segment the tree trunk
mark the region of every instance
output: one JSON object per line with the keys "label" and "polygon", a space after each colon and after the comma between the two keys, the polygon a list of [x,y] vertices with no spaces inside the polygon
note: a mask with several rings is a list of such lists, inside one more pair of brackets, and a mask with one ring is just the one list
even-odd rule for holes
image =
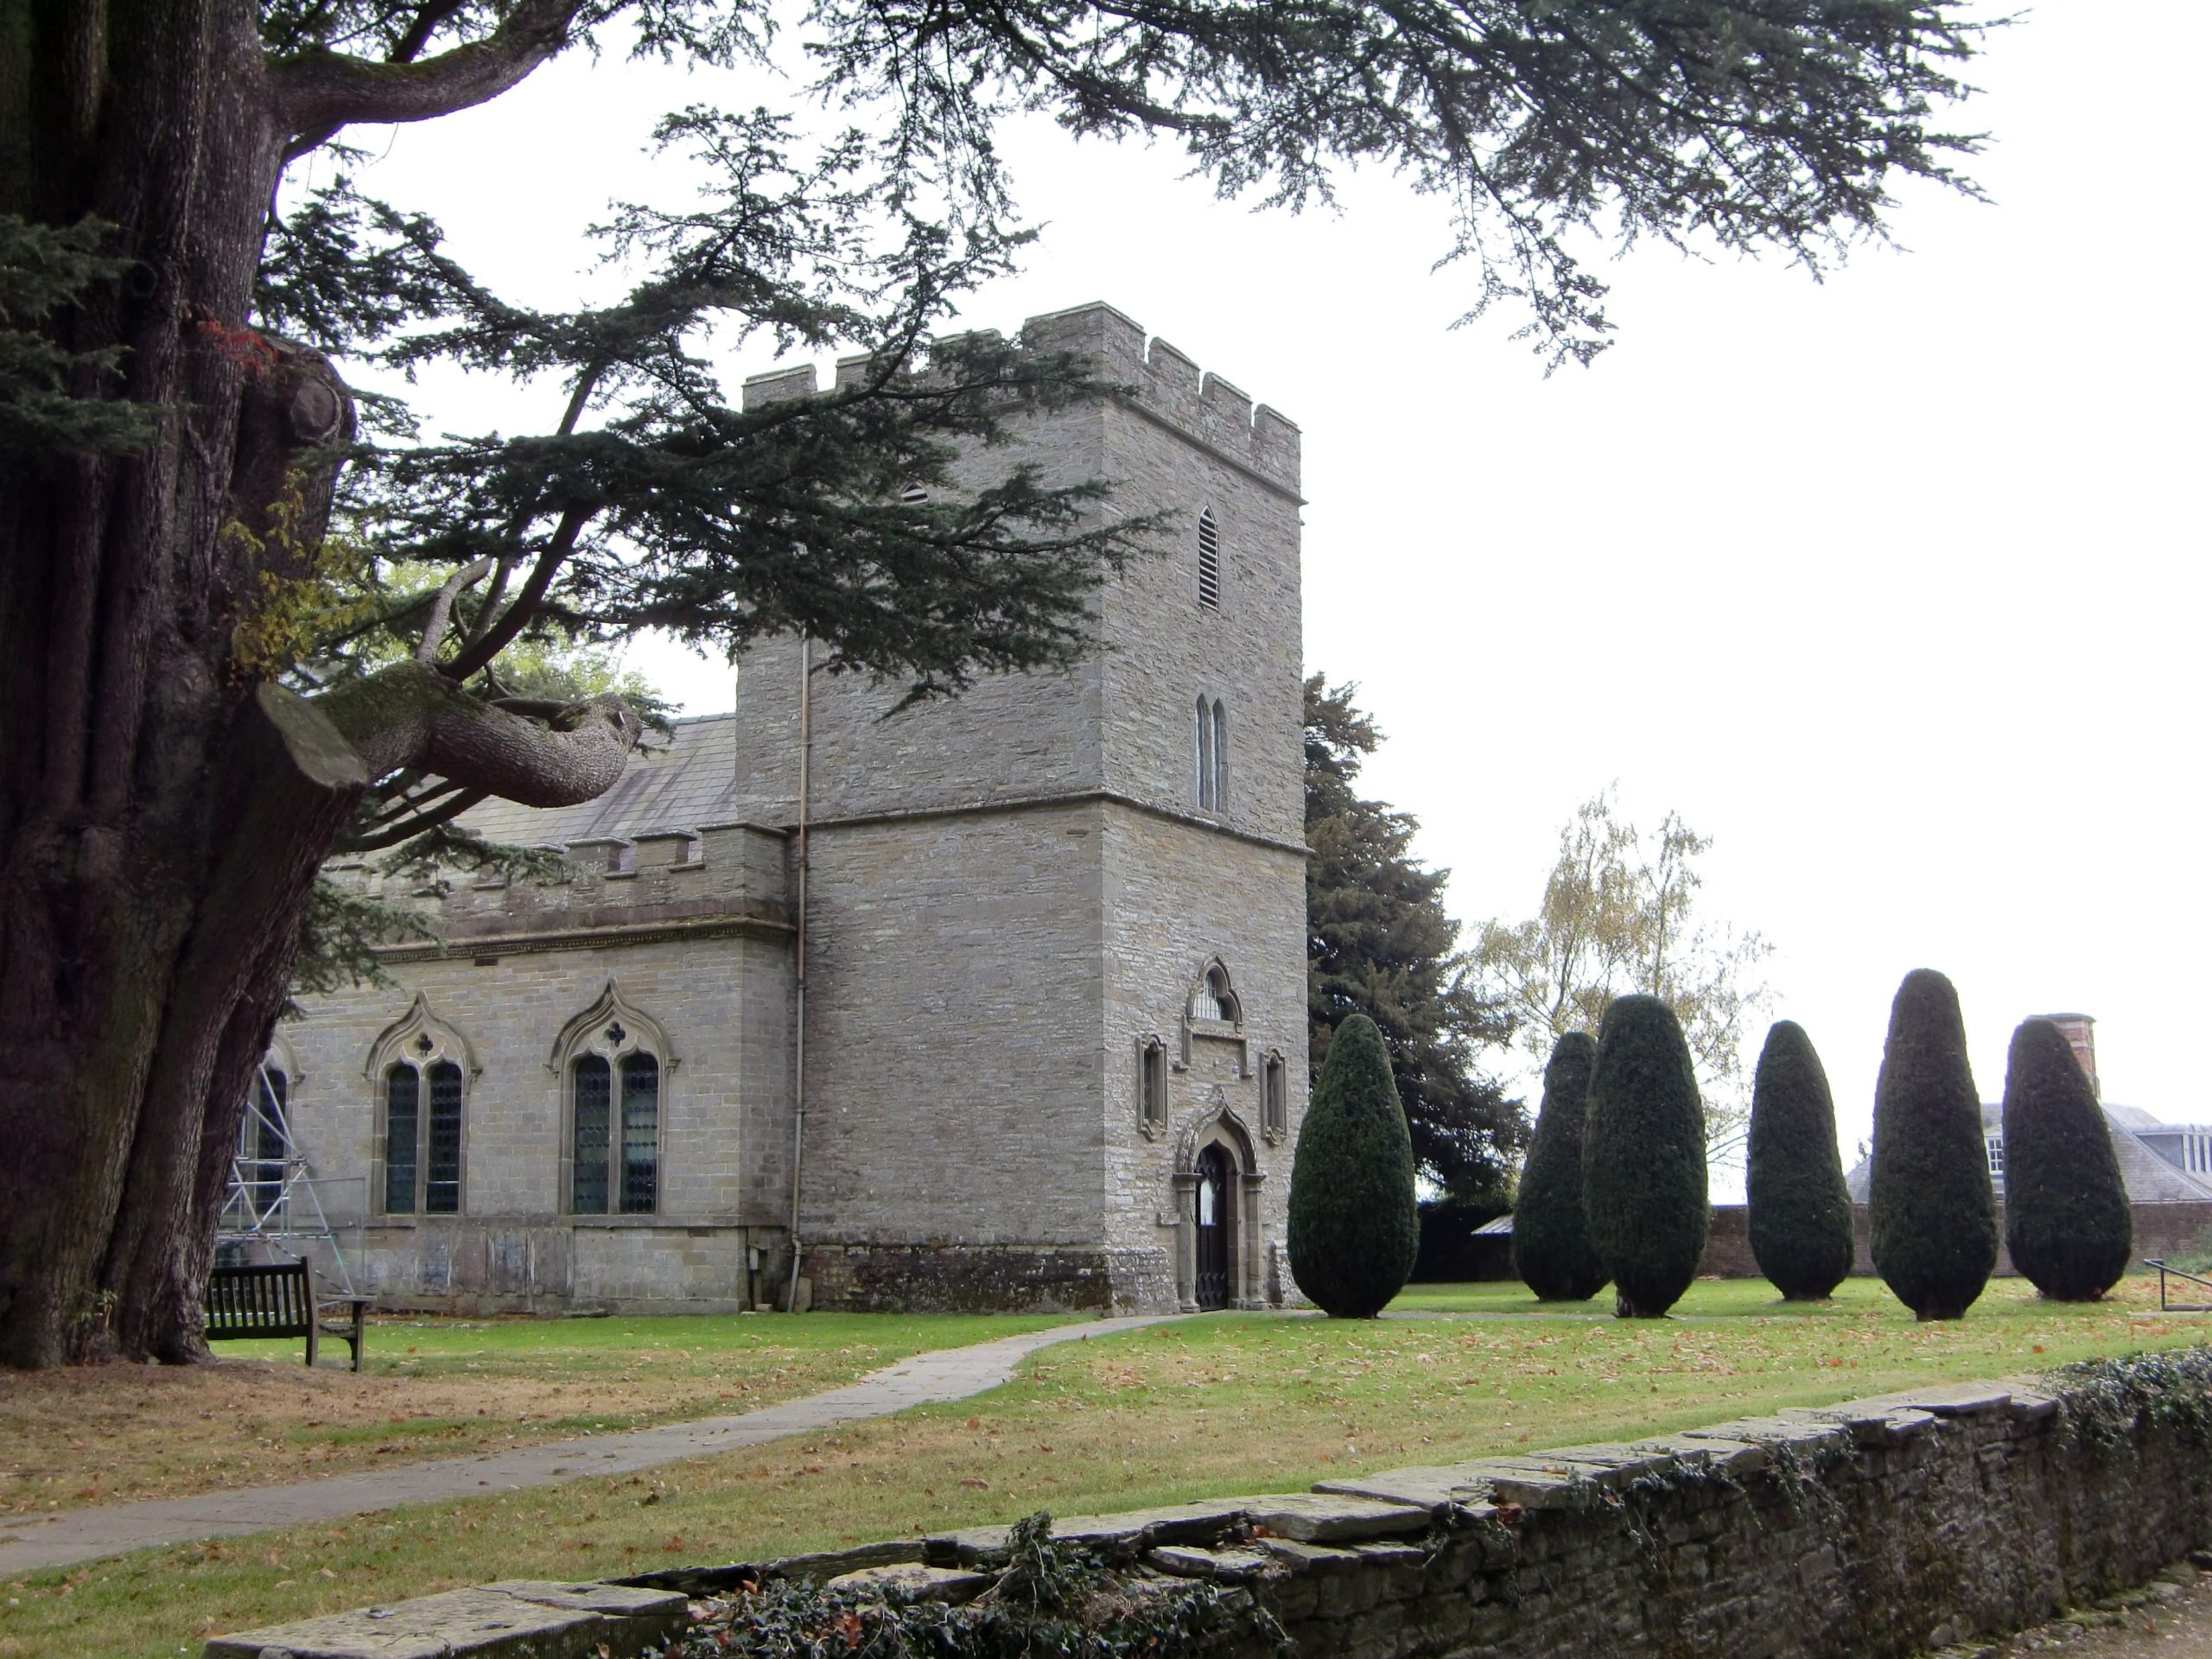
{"label": "tree trunk", "polygon": [[[334,58],[265,68],[251,0],[0,1],[0,211],[50,227],[104,220],[130,270],[44,326],[68,350],[124,349],[112,385],[87,375],[71,391],[162,411],[154,439],[137,453],[8,461],[0,480],[0,1364],[37,1367],[104,1356],[188,1360],[204,1355],[198,1299],[249,1082],[278,1014],[315,873],[369,781],[403,766],[442,766],[455,779],[544,804],[588,798],[612,785],[639,731],[626,708],[595,706],[563,732],[490,712],[419,664],[311,703],[265,683],[233,652],[238,631],[276,583],[312,576],[330,480],[312,458],[350,431],[350,398],[327,362],[245,327],[266,213],[293,133],[341,124],[348,86],[406,120],[494,95],[556,48],[571,5],[530,0],[499,32],[500,49],[465,51],[432,75],[346,77]],[[269,509],[297,497],[307,511],[281,532]]]}

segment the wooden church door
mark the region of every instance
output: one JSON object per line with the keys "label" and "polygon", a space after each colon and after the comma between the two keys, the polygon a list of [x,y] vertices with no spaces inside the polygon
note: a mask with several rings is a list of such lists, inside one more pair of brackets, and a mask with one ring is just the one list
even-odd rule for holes
{"label": "wooden church door", "polygon": [[1201,1310],[1224,1309],[1230,1303],[1230,1175],[1227,1154],[1219,1145],[1207,1147],[1197,1160],[1195,1300]]}

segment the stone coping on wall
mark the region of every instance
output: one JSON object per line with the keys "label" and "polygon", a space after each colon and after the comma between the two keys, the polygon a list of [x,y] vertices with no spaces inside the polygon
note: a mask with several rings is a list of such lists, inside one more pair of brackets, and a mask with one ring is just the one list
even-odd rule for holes
{"label": "stone coping on wall", "polygon": [[[1677,1433],[1346,1477],[1304,1492],[1227,1497],[1112,1515],[1056,1518],[1052,1531],[1141,1578],[1201,1579],[1250,1587],[1301,1653],[1374,1659],[1588,1659],[1618,1653],[1762,1659],[1885,1659],[2031,1625],[2076,1602],[2144,1580],[2212,1538],[2212,1351],[2192,1350],[2127,1393],[2106,1376],[1937,1385],[1818,1408],[1791,1408]],[[1007,1556],[1008,1527],[982,1527],[830,1554],[662,1571],[609,1584],[508,1583],[219,1637],[207,1643],[208,1659],[440,1659],[444,1656],[636,1655],[658,1647],[702,1605],[774,1579],[812,1580],[869,1594],[964,1601],[989,1586]]]}

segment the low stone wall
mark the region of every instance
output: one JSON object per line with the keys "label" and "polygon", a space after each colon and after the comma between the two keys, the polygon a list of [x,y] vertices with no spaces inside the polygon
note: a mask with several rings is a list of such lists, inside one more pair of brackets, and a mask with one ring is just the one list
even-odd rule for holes
{"label": "low stone wall", "polygon": [[[1134,1590],[1177,1579],[1213,1579],[1273,1615],[1300,1654],[1352,1659],[1590,1659],[1617,1654],[1758,1659],[1890,1659],[2037,1623],[2064,1607],[2134,1583],[2212,1539],[2212,1350],[2109,1364],[2049,1386],[1958,1384],[1721,1424],[1686,1434],[1342,1478],[1306,1493],[1222,1499],[1119,1516],[1062,1518],[1053,1531],[1117,1563]],[[885,1543],[838,1555],[670,1571],[605,1586],[511,1586],[210,1641],[210,1659],[283,1653],[302,1659],[387,1650],[369,1644],[401,1629],[454,1655],[545,1652],[553,1622],[601,1654],[631,1655],[664,1637],[675,1597],[724,1597],[781,1577],[833,1580],[840,1592],[972,1598],[1007,1556],[1007,1528]],[[517,1603],[539,1626],[535,1649],[494,1630],[478,1640],[461,1621],[485,1617],[484,1596]],[[1232,1622],[1206,1651],[1271,1654],[1267,1634]],[[624,1610],[620,1590],[658,1594]],[[442,1626],[428,1610],[450,1603],[454,1621]]]}
{"label": "low stone wall", "polygon": [[[2133,1205],[2133,1260],[2172,1258],[2192,1254],[2200,1244],[2212,1239],[2212,1203],[2139,1203]],[[1699,1269],[1700,1276],[1748,1279],[1761,1276],[1750,1247],[1745,1205],[1715,1205],[1711,1212],[1707,1249]],[[1853,1272],[1861,1276],[1873,1274],[1868,1206],[1854,1206],[1855,1259]],[[1998,1213],[2000,1243],[1996,1276],[2013,1276],[2016,1271],[2002,1243],[2004,1214],[2000,1202]]]}
{"label": "low stone wall", "polygon": [[1078,1245],[828,1243],[807,1245],[803,1255],[815,1306],[860,1312],[1102,1313],[1174,1306],[1173,1275],[1163,1252],[1118,1251]]}

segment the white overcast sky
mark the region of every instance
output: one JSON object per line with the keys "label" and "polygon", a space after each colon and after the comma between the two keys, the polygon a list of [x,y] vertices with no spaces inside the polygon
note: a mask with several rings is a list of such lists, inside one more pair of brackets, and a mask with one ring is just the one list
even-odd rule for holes
{"label": "white overcast sky", "polygon": [[[1649,823],[1671,807],[1708,836],[1707,911],[1772,939],[1773,1013],[1803,1023],[1827,1065],[1847,1159],[1866,1133],[1890,997],[1907,969],[1938,967],[1959,986],[1983,1097],[1999,1097],[2010,1029],[2027,1014],[2075,1008],[2095,1014],[2106,1096],[2175,1121],[2212,1118],[2200,1063],[2203,998],[2188,965],[2212,925],[2206,885],[2190,874],[2204,828],[2206,257],[2202,66],[2212,54],[2212,8],[2196,0],[2047,0],[1972,69],[1985,92],[1955,121],[1993,135],[1974,168],[1993,205],[1911,188],[1893,215],[1898,248],[1865,248],[1821,284],[1779,262],[1704,264],[1651,246],[1606,267],[1618,342],[1591,368],[1545,376],[1503,311],[1453,331],[1471,291],[1466,273],[1429,269],[1446,240],[1441,210],[1382,176],[1355,180],[1342,213],[1293,216],[1217,202],[1167,149],[1072,145],[1046,127],[1012,135],[1024,209],[1046,230],[1021,274],[977,296],[964,320],[1011,331],[1027,315],[1102,298],[1300,424],[1305,437],[1305,662],[1359,690],[1389,739],[1364,776],[1368,792],[1419,816],[1421,855],[1452,872],[1450,906],[1465,922],[1530,913],[1572,809],[1614,779],[1628,814]],[[419,129],[352,134],[378,156],[367,187],[440,218],[464,262],[518,296],[557,305],[584,289],[584,225],[655,184],[641,145],[658,110],[741,90],[608,58],[559,61],[491,107]],[[728,706],[728,671],[668,649],[640,648],[632,659],[696,713]],[[519,424],[515,405],[439,379],[425,405],[442,425]]]}

